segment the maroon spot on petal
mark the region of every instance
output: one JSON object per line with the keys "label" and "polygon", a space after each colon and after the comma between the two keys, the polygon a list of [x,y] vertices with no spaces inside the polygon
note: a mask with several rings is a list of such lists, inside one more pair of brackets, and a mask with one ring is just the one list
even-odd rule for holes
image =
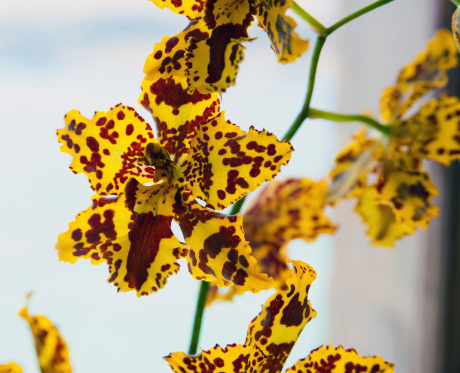
{"label": "maroon spot on petal", "polygon": [[118,121],[119,120],[123,120],[125,118],[125,114],[124,112],[120,110],[117,114]]}
{"label": "maroon spot on petal", "polygon": [[219,199],[224,200],[226,197],[226,193],[222,190],[218,190],[217,193]]}
{"label": "maroon spot on petal", "polygon": [[93,137],[89,137],[86,139],[86,143],[90,150],[94,152],[98,152],[99,150],[99,144],[97,140]]}
{"label": "maroon spot on petal", "polygon": [[170,228],[172,217],[160,215],[155,216],[150,212],[148,213],[138,214],[133,227],[130,231],[128,235],[131,243],[126,265],[127,272],[124,280],[129,283],[129,287],[139,291],[148,278],[148,270],[155,259],[160,249],[161,240],[171,238],[173,234]]}
{"label": "maroon spot on petal", "polygon": [[134,128],[133,124],[129,124],[126,128],[126,135],[129,136],[134,132]]}
{"label": "maroon spot on petal", "polygon": [[158,60],[159,59],[162,57],[162,51],[160,50],[159,49],[156,53],[155,51],[154,58]]}
{"label": "maroon spot on petal", "polygon": [[106,123],[107,119],[106,117],[101,117],[101,119],[100,117],[96,123],[97,126],[102,126]]}
{"label": "maroon spot on petal", "polygon": [[164,272],[170,269],[171,267],[171,265],[169,264],[165,264],[167,265],[162,265],[161,267],[161,271]]}
{"label": "maroon spot on petal", "polygon": [[173,37],[167,41],[166,44],[165,52],[168,53],[170,53],[173,48],[178,44],[179,40],[177,37]]}
{"label": "maroon spot on petal", "polygon": [[224,365],[224,361],[223,359],[218,357],[219,358],[215,358],[214,360],[214,363],[217,367],[222,368]]}
{"label": "maroon spot on petal", "polygon": [[208,76],[206,79],[206,83],[216,83],[222,78],[222,74],[226,64],[226,60],[225,56],[228,44],[234,39],[244,38],[248,37],[247,26],[240,24],[227,23],[219,26],[214,29],[210,37],[206,40],[206,44],[210,46],[210,61],[213,62],[208,65]]}
{"label": "maroon spot on petal", "polygon": [[[272,156],[276,154],[276,148],[274,144],[270,144],[267,148],[267,154],[270,156]],[[277,162],[276,160],[275,162]]]}
{"label": "maroon spot on petal", "polygon": [[79,228],[75,230],[74,230],[71,235],[72,239],[75,241],[80,241],[82,238],[82,232],[80,228]]}

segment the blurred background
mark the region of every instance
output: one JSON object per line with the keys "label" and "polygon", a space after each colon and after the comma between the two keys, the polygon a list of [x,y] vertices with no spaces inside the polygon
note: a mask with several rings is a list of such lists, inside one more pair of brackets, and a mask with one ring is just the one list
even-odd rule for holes
{"label": "blurred background", "polygon": [[[121,102],[134,107],[152,125],[150,115],[137,104],[144,61],[164,35],[175,35],[187,25],[187,19],[157,8],[150,1],[84,0],[77,2],[20,0],[0,3],[0,172],[2,176],[0,210],[0,364],[15,361],[28,373],[39,372],[28,326],[17,314],[28,292],[34,291],[30,306],[31,313],[48,315],[68,343],[74,373],[113,372],[171,372],[169,365],[160,358],[174,351],[187,352],[199,285],[183,266],[162,291],[139,300],[133,292],[116,294],[116,288],[107,284],[107,265],[94,266],[82,259],[73,265],[59,262],[54,247],[57,237],[77,213],[89,206],[92,193],[84,175],[74,175],[68,168],[71,156],[60,153],[55,130],[64,127],[63,115],[75,108],[88,118]],[[458,218],[458,171],[433,167],[434,181],[441,193],[435,203],[441,207],[441,214],[426,231],[400,241],[394,251],[370,246],[359,217],[353,213],[354,203],[342,203],[329,214],[340,227],[335,237],[322,236],[313,244],[293,241],[289,248],[290,257],[308,262],[319,274],[310,291],[312,305],[319,315],[305,327],[285,367],[289,367],[318,346],[329,343],[355,349],[362,355],[380,355],[396,364],[396,372],[460,372],[458,330],[459,275],[454,272],[458,265]],[[415,58],[440,24],[446,25],[453,9],[446,0],[397,0],[341,28],[328,39],[321,56],[312,106],[320,109],[350,113],[370,112],[376,114],[382,89],[393,83],[400,69]],[[305,95],[311,50],[293,64],[278,65],[266,35],[254,26],[249,33],[258,39],[248,44],[235,86],[222,96],[226,117],[246,129],[253,125],[282,136],[301,108]],[[293,177],[325,178],[339,149],[346,144],[359,125],[331,123],[319,120],[307,121],[292,142],[296,150],[291,161],[278,178]],[[244,343],[248,325],[272,291],[241,295],[232,303],[214,304],[205,311],[200,347],[207,350],[217,344]],[[299,0],[299,4],[327,26],[368,4],[370,0]],[[314,34],[306,25],[300,24],[297,30],[313,44]]]}

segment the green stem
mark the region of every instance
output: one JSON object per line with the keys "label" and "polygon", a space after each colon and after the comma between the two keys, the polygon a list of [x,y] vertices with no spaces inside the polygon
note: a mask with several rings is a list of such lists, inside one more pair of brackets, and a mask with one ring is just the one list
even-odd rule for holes
{"label": "green stem", "polygon": [[316,32],[320,35],[325,35],[327,31],[327,28],[321,23],[308,13],[302,8],[293,0],[292,3],[292,10],[299,16],[309,24],[313,29]]}
{"label": "green stem", "polygon": [[352,122],[356,121],[364,123],[369,126],[373,128],[386,135],[390,135],[392,127],[389,125],[384,125],[377,121],[369,117],[362,115],[355,115],[341,114],[323,111],[318,109],[310,108],[309,114],[309,118],[314,119],[320,118],[329,120],[337,122]]}
{"label": "green stem", "polygon": [[392,1],[394,0],[379,0],[349,15],[336,23],[327,29],[327,35],[329,35],[342,26],[359,17],[371,11]]}
{"label": "green stem", "polygon": [[452,3],[457,7],[459,7],[460,5],[460,0],[451,0]]}
{"label": "green stem", "polygon": [[231,215],[235,215],[236,214],[240,211],[243,204],[245,200],[246,196],[245,196],[241,198],[241,199],[234,203],[229,214]]}
{"label": "green stem", "polygon": [[320,55],[322,49],[327,37],[319,36],[316,41],[316,42],[312,57],[309,75],[309,79],[307,92],[303,107],[290,127],[281,140],[291,140],[309,114],[309,110],[315,82],[318,62]]}
{"label": "green stem", "polygon": [[191,355],[196,355],[197,349],[201,328],[202,321],[206,299],[209,287],[209,282],[205,281],[202,281],[200,287],[198,299],[196,309],[194,322],[193,327],[192,336],[188,353]]}

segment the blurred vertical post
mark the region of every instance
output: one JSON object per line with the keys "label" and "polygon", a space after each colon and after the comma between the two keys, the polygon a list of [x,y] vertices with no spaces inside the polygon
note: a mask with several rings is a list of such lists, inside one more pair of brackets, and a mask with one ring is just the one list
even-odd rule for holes
{"label": "blurred vertical post", "polygon": [[[440,192],[444,194],[444,202],[441,210],[443,225],[441,244],[443,263],[443,288],[442,299],[443,305],[440,335],[440,352],[438,357],[440,372],[445,373],[460,372],[460,215],[460,164],[457,160],[448,168],[443,169],[442,174],[444,182]],[[441,27],[450,28],[452,16],[455,10],[455,6],[451,2],[438,0],[442,9]],[[447,92],[460,97],[460,72],[456,70],[451,73]]]}

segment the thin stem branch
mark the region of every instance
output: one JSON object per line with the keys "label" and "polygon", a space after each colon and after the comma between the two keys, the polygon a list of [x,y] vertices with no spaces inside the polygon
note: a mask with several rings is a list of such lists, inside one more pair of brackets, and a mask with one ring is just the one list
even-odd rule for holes
{"label": "thin stem branch", "polygon": [[394,0],[379,0],[349,15],[328,28],[327,31],[327,35],[329,35],[342,26],[359,17],[371,11],[392,1]]}
{"label": "thin stem branch", "polygon": [[320,35],[322,35],[326,34],[327,30],[326,26],[325,26],[307,12],[301,7],[293,0],[292,3],[292,10],[312,27],[314,31]]}
{"label": "thin stem branch", "polygon": [[364,123],[369,126],[373,128],[386,135],[390,135],[392,127],[388,125],[384,125],[377,121],[369,117],[363,115],[353,114],[351,115],[347,114],[343,114],[328,112],[312,108],[310,108],[309,114],[309,118],[314,119],[320,118],[325,119],[332,121],[339,122],[353,122],[355,121]]}
{"label": "thin stem branch", "polygon": [[191,355],[196,355],[197,349],[200,333],[205,304],[209,287],[209,282],[205,281],[201,281],[198,299],[196,308],[191,340],[188,353]]}
{"label": "thin stem branch", "polygon": [[291,140],[309,114],[309,110],[315,82],[318,62],[320,55],[322,49],[327,37],[319,36],[316,41],[316,42],[312,57],[309,75],[308,87],[306,96],[303,107],[290,127],[281,140]]}
{"label": "thin stem branch", "polygon": [[457,7],[459,7],[460,5],[460,0],[451,0],[452,3]]}

